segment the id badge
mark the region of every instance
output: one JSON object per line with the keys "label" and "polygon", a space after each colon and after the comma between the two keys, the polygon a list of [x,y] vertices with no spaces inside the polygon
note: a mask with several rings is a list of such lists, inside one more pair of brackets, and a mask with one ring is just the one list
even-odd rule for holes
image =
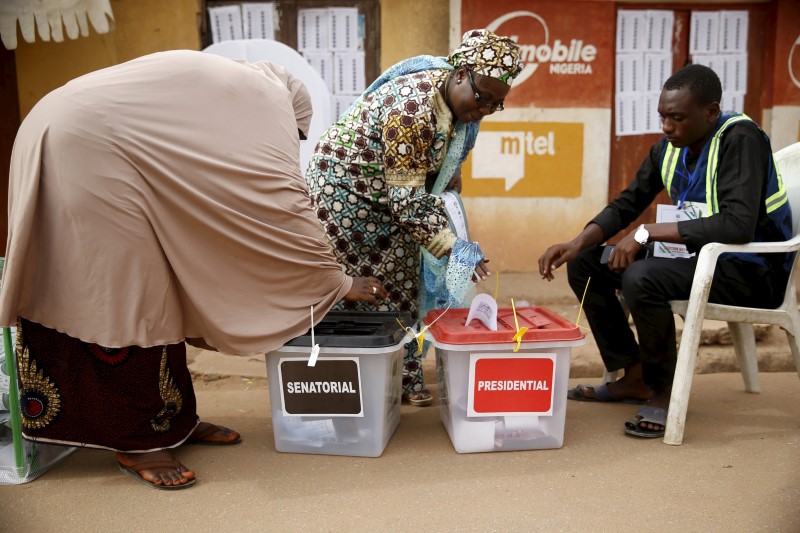
{"label": "id badge", "polygon": [[[656,223],[669,222],[679,222],[685,220],[691,220],[703,217],[707,212],[707,204],[696,202],[685,202],[682,209],[670,204],[657,204]],[[654,257],[679,258],[690,258],[696,255],[693,253],[689,253],[685,245],[676,243],[671,243],[656,241],[654,244]]]}

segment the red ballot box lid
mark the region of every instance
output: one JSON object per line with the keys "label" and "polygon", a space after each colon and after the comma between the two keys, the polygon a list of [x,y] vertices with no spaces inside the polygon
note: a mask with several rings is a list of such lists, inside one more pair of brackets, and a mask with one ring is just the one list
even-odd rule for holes
{"label": "red ballot box lid", "polygon": [[[488,344],[517,343],[513,340],[516,330],[513,309],[509,308],[498,308],[497,322],[498,330],[493,332],[477,319],[473,319],[469,325],[465,323],[470,309],[465,308],[453,309],[436,309],[429,312],[422,321],[427,325],[432,324],[428,330],[438,342],[449,344]],[[522,343],[571,341],[583,339],[584,335],[578,326],[545,307],[530,306],[515,309],[519,328],[528,328],[522,339]]]}

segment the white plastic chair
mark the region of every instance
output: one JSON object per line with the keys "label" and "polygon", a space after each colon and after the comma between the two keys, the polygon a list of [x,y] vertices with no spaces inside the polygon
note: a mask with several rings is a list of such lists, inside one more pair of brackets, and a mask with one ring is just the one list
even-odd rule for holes
{"label": "white plastic chair", "polygon": [[673,311],[684,318],[684,326],[677,361],[666,424],[664,443],[674,445],[682,443],[689,397],[701,332],[704,319],[727,321],[739,365],[747,392],[759,393],[758,370],[753,323],[774,324],[785,330],[798,372],[800,373],[800,314],[797,301],[795,280],[798,260],[796,255],[789,278],[783,303],[776,309],[760,309],[708,303],[709,292],[718,257],[724,252],[773,253],[797,252],[800,248],[800,143],[796,143],[775,153],[774,157],[780,173],[786,187],[793,218],[793,239],[783,242],[765,242],[740,245],[728,245],[717,243],[708,243],[700,251],[689,300],[669,302]]}
{"label": "white plastic chair", "polygon": [[208,47],[203,51],[232,59],[244,60],[250,62],[269,61],[284,67],[304,83],[311,96],[313,111],[312,120],[306,140],[300,141],[300,171],[304,174],[315,147],[321,136],[333,122],[331,96],[326,83],[313,67],[294,49],[280,42],[266,39],[223,40]]}

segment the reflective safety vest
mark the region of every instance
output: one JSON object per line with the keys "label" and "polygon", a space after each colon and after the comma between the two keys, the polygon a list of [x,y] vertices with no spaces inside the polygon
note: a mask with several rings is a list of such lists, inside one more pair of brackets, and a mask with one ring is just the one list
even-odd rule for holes
{"label": "reflective safety vest", "polygon": [[[731,125],[741,122],[748,121],[756,125],[747,115],[736,113],[726,113],[721,116],[718,122],[717,130],[706,145],[697,161],[696,172],[702,173],[705,166],[704,193],[706,206],[705,217],[719,212],[717,193],[717,184],[719,160],[719,153],[724,133]],[[770,161],[768,172],[767,193],[765,201],[766,212],[783,234],[786,241],[792,237],[792,228],[791,211],[789,206],[787,192],[773,156]],[[661,176],[666,190],[674,204],[678,203],[679,189],[672,190],[673,180],[679,164],[685,156],[688,147],[679,149],[666,142],[661,157]],[[702,190],[695,184],[687,199],[691,201],[702,202]],[[756,235],[755,240],[764,241],[763,236]],[[765,133],[759,128],[762,134],[768,139]]]}

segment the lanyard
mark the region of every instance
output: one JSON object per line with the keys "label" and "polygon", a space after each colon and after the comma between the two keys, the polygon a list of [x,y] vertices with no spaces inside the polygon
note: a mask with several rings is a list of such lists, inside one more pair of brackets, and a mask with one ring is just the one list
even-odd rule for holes
{"label": "lanyard", "polygon": [[[682,209],[686,199],[690,190],[696,183],[699,175],[699,171],[703,166],[699,164],[702,158],[702,153],[696,162],[694,170],[687,175],[676,168],[675,172],[688,181],[686,185],[679,194],[678,209]],[[689,172],[686,162],[686,156],[689,151],[687,147],[683,152],[681,161],[684,169]]]}

